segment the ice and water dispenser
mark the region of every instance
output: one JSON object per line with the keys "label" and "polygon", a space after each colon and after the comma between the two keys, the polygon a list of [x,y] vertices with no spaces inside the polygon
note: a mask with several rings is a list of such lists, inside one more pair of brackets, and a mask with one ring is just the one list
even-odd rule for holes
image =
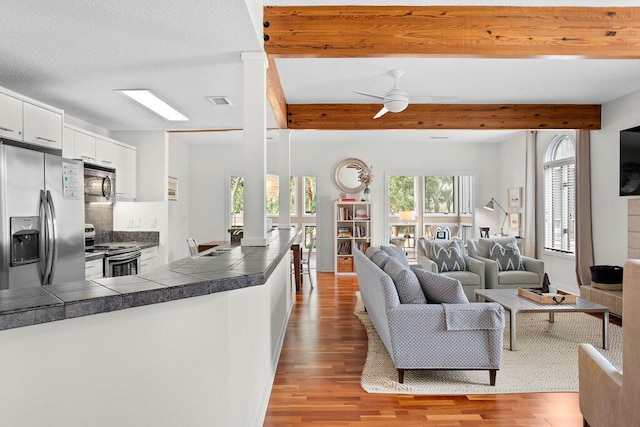
{"label": "ice and water dispenser", "polygon": [[11,260],[10,264],[12,267],[37,262],[40,260],[39,250],[40,246],[40,217],[36,216],[32,217],[11,217],[10,221],[11,243]]}

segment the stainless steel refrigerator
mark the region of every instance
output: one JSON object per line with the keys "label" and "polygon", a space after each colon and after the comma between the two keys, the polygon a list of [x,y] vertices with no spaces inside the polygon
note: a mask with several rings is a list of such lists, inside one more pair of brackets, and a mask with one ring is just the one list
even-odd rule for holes
{"label": "stainless steel refrigerator", "polygon": [[9,145],[13,142],[0,140],[0,289],[14,289],[84,280],[84,216],[83,165],[80,161],[64,159],[59,156],[26,148],[21,144]]}

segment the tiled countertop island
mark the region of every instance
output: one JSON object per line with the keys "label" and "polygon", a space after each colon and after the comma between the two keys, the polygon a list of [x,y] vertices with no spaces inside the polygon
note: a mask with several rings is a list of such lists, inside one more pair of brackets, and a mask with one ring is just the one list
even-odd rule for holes
{"label": "tiled countertop island", "polygon": [[231,247],[229,251],[210,256],[207,252],[162,266],[144,275],[103,279],[21,290],[0,291],[0,374],[4,387],[0,388],[0,409],[3,426],[108,427],[119,425],[165,427],[184,426],[262,426],[293,300],[291,277],[290,245],[297,240],[298,231],[278,230],[268,247]]}
{"label": "tiled countertop island", "polygon": [[189,257],[161,266],[146,274],[75,282],[41,287],[0,291],[0,330],[26,326],[176,300],[264,284],[281,259],[288,255],[290,246],[296,240],[297,230],[274,230],[274,240],[266,247],[232,247],[222,251],[215,248],[203,252],[196,257]]}

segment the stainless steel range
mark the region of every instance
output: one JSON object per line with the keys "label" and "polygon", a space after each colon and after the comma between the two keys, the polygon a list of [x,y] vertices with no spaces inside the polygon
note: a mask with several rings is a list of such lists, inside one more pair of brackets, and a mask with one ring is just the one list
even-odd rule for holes
{"label": "stainless steel range", "polygon": [[138,274],[139,268],[139,259],[141,255],[139,244],[134,242],[95,243],[95,227],[91,224],[85,224],[85,252],[91,253],[94,252],[105,252],[104,265],[104,271],[105,277],[114,277]]}
{"label": "stainless steel range", "polygon": [[138,243],[120,242],[114,242],[103,244],[94,244],[95,251],[105,251],[104,269],[105,277],[114,277],[138,274],[139,268],[139,260],[141,253]]}

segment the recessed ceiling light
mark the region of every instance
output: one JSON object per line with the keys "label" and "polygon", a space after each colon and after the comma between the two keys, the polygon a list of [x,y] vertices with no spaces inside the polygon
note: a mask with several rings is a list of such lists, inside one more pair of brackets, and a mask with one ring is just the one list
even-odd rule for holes
{"label": "recessed ceiling light", "polygon": [[213,105],[232,105],[232,103],[228,97],[226,96],[207,96],[206,99],[210,101]]}
{"label": "recessed ceiling light", "polygon": [[139,103],[153,112],[169,121],[188,121],[189,119],[152,93],[151,90],[145,89],[134,89],[132,90],[115,90],[118,92]]}

